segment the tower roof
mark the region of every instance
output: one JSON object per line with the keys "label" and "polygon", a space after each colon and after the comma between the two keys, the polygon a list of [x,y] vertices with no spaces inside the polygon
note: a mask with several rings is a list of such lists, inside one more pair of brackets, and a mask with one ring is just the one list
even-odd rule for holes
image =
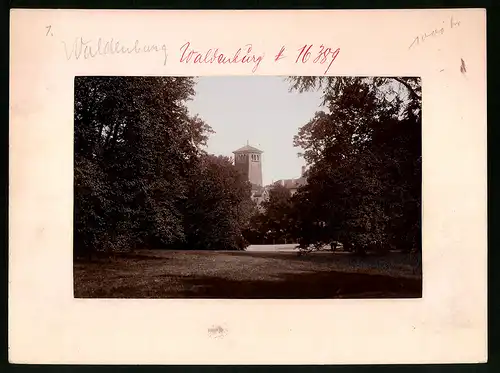
{"label": "tower roof", "polygon": [[244,146],[232,152],[235,153],[262,153],[264,152],[260,150],[247,144],[247,145]]}

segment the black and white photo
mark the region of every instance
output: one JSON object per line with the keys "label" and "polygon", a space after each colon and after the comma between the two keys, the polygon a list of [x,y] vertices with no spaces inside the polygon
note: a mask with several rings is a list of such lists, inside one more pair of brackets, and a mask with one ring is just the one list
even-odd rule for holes
{"label": "black and white photo", "polygon": [[419,298],[422,294],[421,236],[422,152],[422,99],[421,80],[417,77],[373,77],[253,76],[173,77],[79,76],[75,78],[74,169],[74,297],[81,298],[256,298],[262,299],[335,298]]}

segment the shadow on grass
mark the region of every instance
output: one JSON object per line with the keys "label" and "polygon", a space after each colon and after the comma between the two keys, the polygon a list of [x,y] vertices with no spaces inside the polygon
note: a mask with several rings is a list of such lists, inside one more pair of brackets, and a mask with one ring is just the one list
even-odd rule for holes
{"label": "shadow on grass", "polygon": [[316,272],[314,273],[286,274],[280,275],[280,280],[265,280],[239,281],[216,277],[203,276],[183,278],[184,288],[175,298],[220,298],[243,299],[316,299],[339,298],[361,299],[388,298],[422,298],[422,281],[415,279],[395,278],[387,276],[334,272]]}
{"label": "shadow on grass", "polygon": [[[316,254],[300,258],[294,253],[197,252],[157,252],[140,252],[118,255],[111,262],[75,262],[74,273],[74,298],[114,298],[135,299],[154,298],[158,299],[173,298],[265,299],[319,299],[346,298],[350,299],[385,298],[422,298],[421,267],[409,277],[408,273],[412,267],[405,256],[392,255],[379,260],[374,257],[361,259],[348,255]],[[251,260],[256,258],[271,259],[254,261],[256,265],[252,280],[247,280],[248,274],[240,273],[243,268],[252,268]],[[354,269],[364,273],[352,273]],[[232,257],[245,257],[240,260]],[[310,265],[316,261],[319,265]]]}

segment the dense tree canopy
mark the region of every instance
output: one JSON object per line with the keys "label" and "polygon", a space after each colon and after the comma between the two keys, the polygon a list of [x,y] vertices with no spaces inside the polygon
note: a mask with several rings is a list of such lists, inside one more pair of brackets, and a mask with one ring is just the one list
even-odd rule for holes
{"label": "dense tree canopy", "polygon": [[290,215],[292,207],[290,191],[284,186],[276,182],[269,191],[269,196],[268,200],[263,202],[262,206],[265,212],[265,223],[266,229],[271,238],[275,240],[279,240],[288,238],[290,230]]}
{"label": "dense tree canopy", "polygon": [[338,240],[348,249],[361,252],[371,249],[386,250],[392,248],[411,250],[420,247],[421,171],[421,93],[419,78],[407,78],[291,77],[292,90],[322,89],[326,111],[317,112],[310,122],[301,127],[293,143],[303,149],[303,155],[309,166],[308,184],[294,196],[294,222],[291,229],[302,247],[321,246]]}
{"label": "dense tree canopy", "polygon": [[[226,235],[241,236],[244,217],[233,211],[250,202],[249,193],[229,161],[206,156],[202,149],[211,131],[210,127],[201,120],[188,114],[186,103],[194,94],[195,81],[191,78],[175,77],[76,77],[75,82],[75,164],[75,251],[77,255],[85,252],[123,250],[137,247],[156,248],[178,248],[203,247],[196,240],[198,234],[192,227],[193,219],[206,220],[216,227],[224,228]],[[206,216],[201,217],[197,209],[200,205],[217,207],[216,211],[205,210]],[[224,248],[236,249],[234,238],[230,243],[223,241]],[[205,234],[214,239],[211,248],[221,239]],[[198,205],[189,202],[194,198]]]}
{"label": "dense tree canopy", "polygon": [[207,250],[230,250],[235,248],[242,249],[246,246],[242,233],[247,227],[255,207],[250,197],[250,184],[245,180],[243,175],[233,166],[231,159],[221,156],[204,155],[200,158],[198,166],[194,168],[192,176],[189,180],[189,191],[186,203],[186,214],[185,225],[188,238],[186,247],[190,249]]}
{"label": "dense tree canopy", "polygon": [[186,103],[194,94],[195,81],[191,78],[175,77],[77,77],[75,81],[75,228],[74,235],[76,255],[97,251],[112,251],[138,248],[165,248],[195,250],[231,250],[244,248],[249,243],[298,242],[302,248],[317,248],[339,242],[348,250],[364,253],[370,250],[384,251],[393,248],[406,250],[421,249],[421,88],[419,78],[289,77],[292,90],[322,89],[324,110],[317,112],[311,120],[300,128],[294,139],[308,165],[307,183],[292,196],[287,188],[277,183],[269,191],[269,199],[262,204],[260,212],[250,198],[250,185],[227,157],[208,155],[203,149],[212,130],[201,118],[189,116]]}

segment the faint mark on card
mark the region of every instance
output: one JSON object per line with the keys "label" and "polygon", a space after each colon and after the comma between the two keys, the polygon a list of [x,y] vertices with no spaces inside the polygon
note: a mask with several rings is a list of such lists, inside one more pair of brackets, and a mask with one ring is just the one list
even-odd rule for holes
{"label": "faint mark on card", "polygon": [[210,337],[215,338],[222,338],[227,334],[227,330],[222,327],[223,326],[217,325],[209,328],[208,329],[208,333]]}
{"label": "faint mark on card", "polygon": [[41,239],[45,232],[45,228],[42,226],[37,229],[37,238],[40,239]]}
{"label": "faint mark on card", "polygon": [[22,102],[11,104],[9,107],[11,115],[14,118],[24,117],[31,116],[37,114],[42,110],[41,107],[34,103],[29,103],[25,101],[20,101]]}
{"label": "faint mark on card", "polygon": [[467,71],[464,60],[461,57],[461,61],[460,72],[463,74],[465,74]]}

